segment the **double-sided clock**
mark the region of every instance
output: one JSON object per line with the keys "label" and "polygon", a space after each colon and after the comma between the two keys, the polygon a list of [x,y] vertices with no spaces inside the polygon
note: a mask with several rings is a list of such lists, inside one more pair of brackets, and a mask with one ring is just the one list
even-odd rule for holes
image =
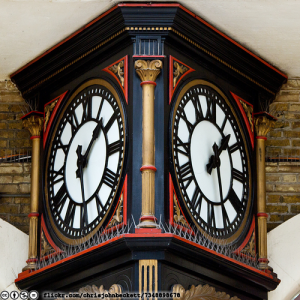
{"label": "double-sided clock", "polygon": [[173,176],[177,192],[181,204],[188,217],[198,229],[207,236],[220,241],[232,242],[236,240],[246,225],[251,207],[252,191],[252,176],[248,145],[244,131],[238,118],[238,114],[222,91],[212,84],[203,80],[193,80],[183,87],[174,103],[170,121],[170,145]]}
{"label": "double-sided clock", "polygon": [[94,79],[85,83],[76,90],[64,104],[63,108],[57,117],[46,148],[45,161],[44,188],[44,197],[47,215],[53,229],[60,240],[66,244],[74,244],[79,240],[90,238],[108,221],[108,217],[117,197],[121,182],[125,156],[126,132],[126,118],[122,102],[117,92],[109,82],[101,79]]}

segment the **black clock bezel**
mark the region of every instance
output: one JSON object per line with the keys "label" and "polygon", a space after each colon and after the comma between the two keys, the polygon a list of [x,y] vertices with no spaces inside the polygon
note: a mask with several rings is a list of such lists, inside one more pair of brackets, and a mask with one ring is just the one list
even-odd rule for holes
{"label": "black clock bezel", "polygon": [[[116,203],[119,198],[122,186],[124,182],[127,157],[128,132],[126,107],[124,97],[116,85],[110,80],[106,78],[96,78],[88,80],[81,84],[65,99],[56,115],[51,129],[49,133],[45,149],[44,169],[43,178],[43,184],[42,188],[43,192],[43,198],[47,223],[49,223],[59,241],[67,245],[74,245],[78,244],[78,241],[83,242],[88,240],[101,228],[105,228],[111,217],[115,207]],[[123,129],[124,136],[122,158],[122,162],[117,182],[112,190],[113,191],[113,195],[104,215],[101,221],[90,231],[86,232],[82,232],[81,236],[76,237],[69,235],[65,232],[61,231],[59,227],[53,219],[53,215],[49,206],[48,183],[47,175],[48,177],[49,156],[51,156],[51,152],[52,144],[57,132],[60,121],[68,110],[72,102],[79,95],[87,89],[95,85],[100,85],[107,89],[116,101],[122,117]],[[97,189],[97,191],[103,179],[103,175]],[[107,165],[107,157],[106,159],[105,166]],[[105,205],[107,207],[108,200]],[[89,224],[90,226],[94,221]]]}
{"label": "black clock bezel", "polygon": [[[240,237],[244,235],[252,220],[251,215],[253,207],[253,169],[251,163],[251,149],[247,132],[239,112],[236,107],[234,109],[234,104],[230,102],[227,96],[217,86],[212,83],[202,79],[196,79],[192,78],[181,85],[176,94],[173,98],[169,122],[169,146],[170,166],[171,174],[175,189],[177,195],[184,213],[191,225],[194,224],[197,229],[208,238],[213,240],[218,243],[235,243]],[[224,235],[220,236],[220,234],[216,235],[216,230],[206,229],[200,226],[200,224],[196,221],[189,208],[186,201],[184,189],[180,186],[181,183],[176,170],[173,143],[175,117],[179,104],[188,91],[198,85],[206,86],[209,89],[213,90],[218,96],[224,100],[229,108],[234,119],[238,126],[242,141],[241,142],[244,148],[246,157],[247,171],[248,195],[245,207],[245,212],[242,219],[237,225],[236,230],[231,234]],[[231,164],[232,166],[231,156],[229,154]],[[189,163],[192,163],[189,158]],[[233,180],[231,179],[231,185]]]}

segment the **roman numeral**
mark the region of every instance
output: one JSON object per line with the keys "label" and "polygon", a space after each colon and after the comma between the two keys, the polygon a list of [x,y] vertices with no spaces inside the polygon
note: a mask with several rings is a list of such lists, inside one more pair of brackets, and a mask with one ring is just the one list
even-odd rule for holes
{"label": "roman numeral", "polygon": [[65,185],[64,182],[56,194],[53,199],[54,203],[58,203],[60,200],[61,199],[65,197],[66,197],[67,193],[67,190]]}
{"label": "roman numeral", "polygon": [[91,119],[92,117],[92,112],[91,97],[87,97],[85,101],[83,103],[83,109],[82,122],[84,122]]}
{"label": "roman numeral", "polygon": [[221,129],[221,131],[224,131],[225,126],[227,121],[227,117],[225,115],[225,117],[222,124]]}
{"label": "roman numeral", "polygon": [[108,145],[107,150],[108,152],[108,156],[110,156],[115,153],[117,152],[121,152],[123,143],[121,142],[123,141],[119,140],[117,141],[112,143]]}
{"label": "roman numeral", "polygon": [[232,170],[232,175],[233,179],[234,179],[242,183],[243,183],[244,179],[243,173],[239,171],[234,168]]}
{"label": "roman numeral", "polygon": [[101,101],[97,114],[96,119],[99,120],[100,120],[100,116],[104,101],[102,97],[101,96]]}
{"label": "roman numeral", "polygon": [[187,182],[185,185],[185,188],[187,188],[193,179],[192,170],[192,166],[190,162],[188,162],[179,167],[179,173],[183,183],[184,182],[188,181]]}
{"label": "roman numeral", "polygon": [[87,206],[85,205],[84,204],[81,208],[81,224],[80,226],[81,228],[89,226],[88,225],[88,217]]}
{"label": "roman numeral", "polygon": [[68,225],[66,226],[73,227],[74,220],[75,214],[76,205],[74,205],[76,204],[72,201],[71,200],[68,206],[65,218],[64,222]]}
{"label": "roman numeral", "polygon": [[69,145],[63,145],[61,141],[59,141],[61,140],[57,141],[57,149],[62,149],[65,155],[66,155],[69,147]]}
{"label": "roman numeral", "polygon": [[76,114],[75,115],[75,111],[74,110],[73,114],[68,116],[68,122],[71,126],[72,136],[73,136],[75,132],[76,132],[79,125]]}
{"label": "roman numeral", "polygon": [[183,109],[180,113],[180,115],[181,119],[185,121],[186,124],[189,131],[189,133],[191,133],[193,129],[193,125],[191,124],[187,118],[186,114],[184,110]]}
{"label": "roman numeral", "polygon": [[203,119],[203,113],[201,105],[199,99],[195,99],[195,97],[191,97],[193,98],[191,100],[194,106],[195,110],[196,123],[197,123],[201,120]]}
{"label": "roman numeral", "polygon": [[237,213],[239,213],[242,209],[242,203],[238,197],[233,189],[231,189],[228,195],[228,198],[234,208]]}
{"label": "roman numeral", "polygon": [[113,188],[115,184],[116,180],[116,174],[109,169],[107,167],[104,172],[102,180],[103,182],[104,183],[111,188]]}
{"label": "roman numeral", "polygon": [[232,153],[238,150],[240,147],[239,143],[237,143],[233,144],[233,145],[228,148],[230,149],[228,149],[230,153]]}
{"label": "roman numeral", "polygon": [[230,224],[230,221],[225,207],[222,203],[222,208],[223,222],[225,230]]}
{"label": "roman numeral", "polygon": [[207,223],[210,228],[215,228],[216,226],[215,216],[214,211],[214,206],[212,204],[208,203],[207,218]]}
{"label": "roman numeral", "polygon": [[99,196],[97,194],[95,197],[96,201],[96,203],[98,214],[99,215],[102,213],[103,207],[102,203]]}
{"label": "roman numeral", "polygon": [[65,204],[67,199],[68,199],[67,194],[65,194],[62,198],[58,199],[55,203],[54,201],[54,206],[58,214],[60,214]]}
{"label": "roman numeral", "polygon": [[50,172],[50,179],[54,181],[53,184],[57,183],[57,182],[61,180],[56,181],[54,180],[58,177],[56,176],[63,176],[64,174],[64,166],[63,166],[57,171],[54,170]]}
{"label": "roman numeral", "polygon": [[215,99],[213,98],[208,98],[207,96],[207,111],[206,118],[208,118],[211,122],[216,123],[216,106]]}
{"label": "roman numeral", "polygon": [[[188,143],[183,143],[181,139],[180,139],[177,134],[175,138],[176,147],[176,151],[188,157],[189,157],[190,151],[190,144]],[[180,147],[184,148],[182,149],[178,148]]]}
{"label": "roman numeral", "polygon": [[196,210],[199,216],[202,202],[202,197],[203,197],[197,185],[196,187],[193,194],[191,201],[192,201],[192,205],[194,206],[195,212]]}
{"label": "roman numeral", "polygon": [[105,133],[107,133],[110,129],[115,120],[116,120],[117,116],[117,112],[115,110],[114,112],[110,119],[109,120],[106,124],[104,128]]}

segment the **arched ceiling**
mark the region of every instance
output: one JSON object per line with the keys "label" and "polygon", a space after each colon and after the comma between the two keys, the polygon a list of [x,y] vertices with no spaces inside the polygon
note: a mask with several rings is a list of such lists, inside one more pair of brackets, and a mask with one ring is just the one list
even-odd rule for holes
{"label": "arched ceiling", "polygon": [[[185,0],[178,2],[186,7],[244,46],[281,70],[291,78],[300,77],[300,37],[299,33],[300,25],[299,13],[300,9],[300,1],[289,0]],[[9,75],[89,22],[119,2],[112,0],[0,0],[0,80],[8,79]]]}

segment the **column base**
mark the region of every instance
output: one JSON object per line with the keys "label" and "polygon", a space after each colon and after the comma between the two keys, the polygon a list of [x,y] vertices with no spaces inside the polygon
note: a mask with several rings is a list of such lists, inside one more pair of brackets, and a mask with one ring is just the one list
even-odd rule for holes
{"label": "column base", "polygon": [[36,264],[36,260],[32,261],[27,261],[27,265],[22,269],[22,272],[29,270],[36,270],[37,265]]}
{"label": "column base", "polygon": [[258,262],[258,267],[260,270],[264,270],[270,272],[271,272],[270,269],[270,267],[268,265],[269,262],[267,258],[259,258],[258,260],[259,264]]}
{"label": "column base", "polygon": [[140,221],[138,225],[137,224],[137,228],[154,228],[158,229],[159,227],[160,226],[156,223],[157,219],[155,216],[142,216],[140,219]]}

